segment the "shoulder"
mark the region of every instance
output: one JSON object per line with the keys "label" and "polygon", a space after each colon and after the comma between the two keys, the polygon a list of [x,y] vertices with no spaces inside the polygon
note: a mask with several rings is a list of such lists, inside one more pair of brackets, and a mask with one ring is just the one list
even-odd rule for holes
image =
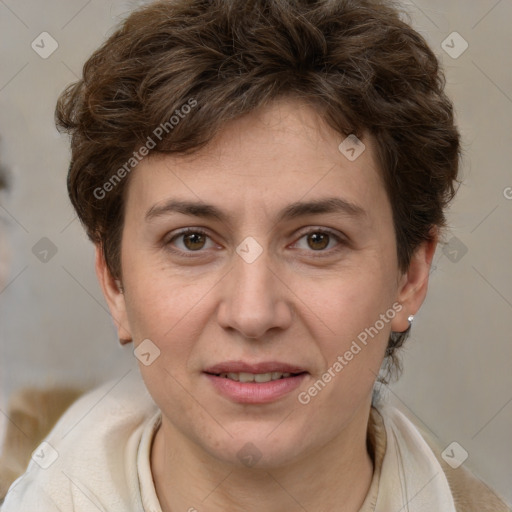
{"label": "shoulder", "polygon": [[445,474],[456,505],[457,512],[511,512],[510,507],[490,488],[486,484],[463,465],[456,468],[451,467],[441,456],[442,450],[427,434],[421,432],[425,440],[434,453]]}
{"label": "shoulder", "polygon": [[459,465],[455,468],[448,464],[442,456],[443,450],[439,445],[414,418],[407,416],[431,450],[444,473],[450,489],[457,512],[511,512],[512,510],[498,495],[468,469],[463,465]]}
{"label": "shoulder", "polygon": [[98,509],[112,512],[134,506],[140,498],[135,495],[133,489],[138,489],[137,470],[137,451],[144,428],[158,416],[159,412],[146,389],[137,371],[131,370],[122,377],[108,382],[89,392],[72,404],[45,439],[33,453],[30,463],[25,473],[13,483],[5,499],[2,512],[26,510],[87,510],[93,502]]}

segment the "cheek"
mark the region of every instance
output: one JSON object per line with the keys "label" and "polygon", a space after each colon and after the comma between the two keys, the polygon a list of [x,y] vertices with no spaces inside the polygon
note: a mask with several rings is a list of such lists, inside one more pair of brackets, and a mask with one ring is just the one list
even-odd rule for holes
{"label": "cheek", "polygon": [[189,330],[195,328],[196,311],[210,288],[208,284],[210,280],[204,282],[200,280],[192,282],[166,275],[166,271],[156,271],[153,273],[149,272],[138,278],[132,275],[130,283],[126,288],[127,313],[133,333],[136,339],[151,337],[157,342],[165,343],[169,338],[177,338],[176,333],[182,331],[185,327]]}
{"label": "cheek", "polygon": [[361,270],[336,281],[332,281],[320,294],[317,287],[308,294],[308,303],[312,305],[315,316],[309,327],[321,353],[324,367],[320,370],[325,380],[333,383],[328,385],[332,390],[327,394],[337,403],[356,401],[371,389],[383,359],[391,328],[391,321],[397,313],[393,307],[394,299],[394,289],[391,281],[385,273],[365,272]]}
{"label": "cheek", "polygon": [[187,372],[197,342],[204,336],[205,326],[214,313],[214,305],[211,300],[215,285],[220,277],[213,273],[194,276],[183,269],[178,271],[150,263],[151,259],[147,257],[145,265],[132,266],[125,282],[127,315],[135,345],[146,339],[150,340],[160,349],[160,355],[150,367],[139,365],[144,378],[158,379],[169,378],[169,373],[182,380]]}
{"label": "cheek", "polygon": [[187,415],[187,409],[192,407],[182,387],[186,383],[187,365],[194,347],[194,341],[199,335],[201,328],[196,309],[202,295],[197,286],[191,286],[173,281],[152,278],[149,273],[143,277],[139,276],[138,282],[132,275],[133,287],[126,286],[126,298],[127,314],[131,329],[135,348],[140,345],[142,352],[143,340],[149,339],[158,348],[157,352],[153,345],[148,345],[157,356],[147,365],[141,360],[139,367],[141,375],[152,397],[161,409],[166,410],[170,407],[179,415]]}
{"label": "cheek", "polygon": [[355,338],[366,328],[373,326],[380,316],[392,307],[396,288],[387,274],[371,267],[353,269],[345,273],[342,277],[334,278],[324,281],[323,286],[310,287],[302,293],[311,309],[315,314],[318,326],[323,326],[323,332],[342,342]]}

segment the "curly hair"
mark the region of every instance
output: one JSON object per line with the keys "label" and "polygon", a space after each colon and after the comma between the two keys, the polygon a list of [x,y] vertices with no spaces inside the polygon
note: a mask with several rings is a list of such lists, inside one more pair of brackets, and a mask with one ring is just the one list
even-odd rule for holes
{"label": "curly hair", "polygon": [[[375,138],[376,155],[392,208],[399,268],[405,272],[416,247],[432,237],[432,228],[445,226],[445,209],[455,193],[460,155],[459,133],[455,125],[452,103],[444,93],[445,78],[437,59],[422,36],[401,18],[401,10],[393,3],[384,0],[181,0],[158,1],[133,12],[84,65],[82,78],[61,93],[56,109],[56,126],[71,135],[72,158],[67,180],[69,196],[91,240],[102,248],[109,269],[114,277],[121,278],[120,251],[124,211],[124,199],[129,180],[127,161],[132,161],[158,126],[167,126],[160,137],[153,141],[155,153],[190,153],[204,147],[227,122],[283,97],[295,97],[310,104],[332,128],[343,135],[369,133]],[[404,342],[406,335],[390,337],[386,359],[394,360],[395,349]],[[169,123],[193,99],[195,108],[183,122]]]}

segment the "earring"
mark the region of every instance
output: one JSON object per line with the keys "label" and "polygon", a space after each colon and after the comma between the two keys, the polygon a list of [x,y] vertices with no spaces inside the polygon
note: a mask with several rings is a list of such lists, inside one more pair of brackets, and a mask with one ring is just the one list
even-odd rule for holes
{"label": "earring", "polygon": [[406,330],[402,332],[396,333],[401,335],[408,334],[409,334],[410,330],[411,330],[412,324],[414,317],[414,315],[409,315],[408,320],[409,324]]}
{"label": "earring", "polygon": [[119,342],[122,346],[127,344],[133,341],[132,338],[119,338]]}
{"label": "earring", "polygon": [[391,343],[392,347],[388,347],[388,350],[394,347],[402,345],[406,338],[410,333],[414,316],[415,315],[409,315],[408,320],[409,324],[406,330],[401,332],[393,331],[390,333]]}

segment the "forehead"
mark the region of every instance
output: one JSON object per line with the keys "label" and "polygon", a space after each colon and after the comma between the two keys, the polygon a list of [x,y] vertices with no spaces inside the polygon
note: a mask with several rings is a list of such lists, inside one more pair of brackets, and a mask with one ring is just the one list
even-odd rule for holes
{"label": "forehead", "polygon": [[338,133],[328,126],[312,107],[293,100],[282,100],[227,124],[207,146],[192,155],[154,154],[141,161],[133,172],[130,180],[127,202],[136,208],[144,208],[144,215],[172,199],[187,200],[216,205],[219,212],[228,208],[262,213],[277,209],[302,201],[311,201],[327,197],[337,197],[359,209],[383,208],[387,199],[380,171],[376,162],[373,138],[366,134],[360,140]]}

